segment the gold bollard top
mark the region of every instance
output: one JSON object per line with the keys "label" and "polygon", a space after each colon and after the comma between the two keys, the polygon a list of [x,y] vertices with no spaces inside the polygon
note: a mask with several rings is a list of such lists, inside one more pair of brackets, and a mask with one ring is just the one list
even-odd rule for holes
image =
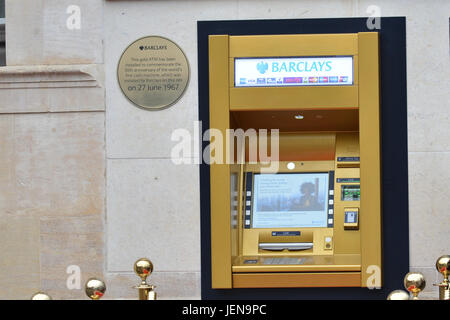
{"label": "gold bollard top", "polygon": [[43,292],[38,292],[34,294],[31,298],[31,300],[52,300],[51,295],[50,297],[47,293]]}
{"label": "gold bollard top", "polygon": [[444,280],[447,279],[450,274],[450,255],[444,255],[440,257],[439,257],[436,262],[436,267],[437,271],[444,275]]}
{"label": "gold bollard top", "polygon": [[409,300],[410,298],[410,296],[406,291],[402,290],[394,290],[388,295],[387,300]]}
{"label": "gold bollard top", "polygon": [[425,278],[422,273],[416,272],[410,272],[405,276],[404,281],[404,283],[405,289],[413,294],[413,300],[418,300],[418,294],[425,288],[426,284]]}
{"label": "gold bollard top", "polygon": [[106,286],[104,282],[101,280],[95,278],[91,278],[86,282],[85,287],[85,292],[87,296],[93,300],[99,300],[104,294],[106,290]]}
{"label": "gold bollard top", "polygon": [[134,265],[134,270],[137,275],[141,278],[143,284],[147,283],[146,282],[147,277],[153,272],[153,265],[151,261],[149,259],[145,258],[140,258],[142,259],[137,260]]}
{"label": "gold bollard top", "polygon": [[134,266],[134,270],[136,274],[140,277],[141,281],[140,285],[133,287],[139,290],[139,300],[156,300],[156,292],[153,290],[157,287],[147,283],[147,277],[150,276],[153,271],[153,264],[149,259],[145,258],[140,258],[135,262]]}

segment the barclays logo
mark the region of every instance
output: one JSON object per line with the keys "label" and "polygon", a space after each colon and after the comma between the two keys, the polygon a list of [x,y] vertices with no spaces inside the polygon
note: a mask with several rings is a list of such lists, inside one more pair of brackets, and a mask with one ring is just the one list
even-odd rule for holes
{"label": "barclays logo", "polygon": [[138,47],[141,51],[146,50],[167,50],[167,45],[142,45]]}
{"label": "barclays logo", "polygon": [[262,61],[258,63],[257,66],[256,65],[258,71],[262,74],[264,74],[268,69],[268,64],[269,63],[265,62]]}

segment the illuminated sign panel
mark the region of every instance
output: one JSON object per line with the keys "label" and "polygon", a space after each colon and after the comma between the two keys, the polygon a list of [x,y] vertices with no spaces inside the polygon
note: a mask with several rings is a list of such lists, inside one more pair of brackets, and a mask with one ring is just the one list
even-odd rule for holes
{"label": "illuminated sign panel", "polygon": [[284,86],[316,86],[331,85],[336,86],[353,84],[353,56],[343,56],[339,57],[300,57],[278,58],[235,58],[235,87],[261,87]]}

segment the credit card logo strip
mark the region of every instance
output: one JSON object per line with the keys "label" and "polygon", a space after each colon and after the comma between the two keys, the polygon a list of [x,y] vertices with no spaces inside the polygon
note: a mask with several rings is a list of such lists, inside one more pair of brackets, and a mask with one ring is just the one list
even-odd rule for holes
{"label": "credit card logo strip", "polygon": [[329,82],[332,83],[338,83],[338,76],[329,76]]}
{"label": "credit card logo strip", "polygon": [[284,83],[302,83],[302,77],[284,77],[283,80]]}
{"label": "credit card logo strip", "polygon": [[266,78],[257,78],[256,83],[259,84],[266,84]]}

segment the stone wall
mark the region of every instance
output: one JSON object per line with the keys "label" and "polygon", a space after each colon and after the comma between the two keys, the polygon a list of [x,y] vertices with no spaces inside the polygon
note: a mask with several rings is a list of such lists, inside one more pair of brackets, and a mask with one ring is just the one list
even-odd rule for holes
{"label": "stone wall", "polygon": [[[86,299],[83,290],[68,290],[66,284],[68,278],[67,267],[74,264],[81,269],[81,281],[82,285],[91,276],[103,277],[104,270],[105,168],[105,91],[104,84],[102,30],[103,1],[66,1],[8,0],[6,4],[6,18],[7,66],[0,68],[0,286],[0,299],[28,299],[38,290],[46,291],[55,299]],[[90,10],[86,10],[86,29],[70,30],[66,28],[66,9],[69,3],[87,7],[88,2]]]}

